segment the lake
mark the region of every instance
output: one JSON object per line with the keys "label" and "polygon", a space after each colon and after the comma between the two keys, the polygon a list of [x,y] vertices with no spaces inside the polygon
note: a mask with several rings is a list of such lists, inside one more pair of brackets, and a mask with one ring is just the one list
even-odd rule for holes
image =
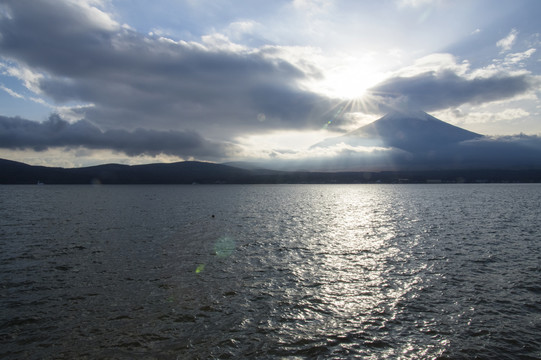
{"label": "lake", "polygon": [[0,357],[7,359],[61,359],[84,358],[133,359],[206,359],[249,358],[260,359],[357,358],[390,359],[464,358],[537,359],[541,357],[541,184],[429,184],[425,185],[315,185],[55,186],[0,186]]}

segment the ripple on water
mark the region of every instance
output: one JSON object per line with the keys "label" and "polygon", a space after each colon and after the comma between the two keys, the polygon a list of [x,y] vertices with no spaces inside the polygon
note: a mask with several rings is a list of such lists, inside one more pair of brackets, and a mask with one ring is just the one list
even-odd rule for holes
{"label": "ripple on water", "polygon": [[116,186],[0,187],[3,205],[0,211],[0,304],[4,310],[0,319],[1,358],[295,358],[445,358],[540,357],[538,334],[541,330],[539,296],[541,245],[534,235],[541,233],[540,189],[538,185],[358,186]]}

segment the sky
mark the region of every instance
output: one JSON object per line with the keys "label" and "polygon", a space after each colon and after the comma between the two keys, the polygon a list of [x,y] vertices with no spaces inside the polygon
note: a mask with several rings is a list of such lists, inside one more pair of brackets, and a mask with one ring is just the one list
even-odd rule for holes
{"label": "sky", "polygon": [[32,164],[69,167],[109,163],[133,164],[195,160],[219,162],[274,160],[330,159],[344,153],[362,156],[382,149],[341,147],[317,150],[312,145],[359,128],[396,109],[419,109],[449,123],[483,135],[509,138],[522,133],[536,139],[541,133],[541,22],[541,0],[384,0],[380,1],[312,0],[152,0],[0,0],[0,157]]}

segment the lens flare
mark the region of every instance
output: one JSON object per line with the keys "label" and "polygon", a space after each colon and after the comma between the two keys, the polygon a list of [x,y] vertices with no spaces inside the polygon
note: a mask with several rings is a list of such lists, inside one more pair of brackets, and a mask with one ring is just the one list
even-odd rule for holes
{"label": "lens flare", "polygon": [[205,264],[199,264],[196,269],[195,272],[197,274],[201,273],[204,269],[205,268]]}
{"label": "lens flare", "polygon": [[235,239],[229,236],[221,236],[217,241],[214,246],[215,253],[218,257],[225,258],[223,257],[228,257],[232,254],[235,249],[236,245]]}

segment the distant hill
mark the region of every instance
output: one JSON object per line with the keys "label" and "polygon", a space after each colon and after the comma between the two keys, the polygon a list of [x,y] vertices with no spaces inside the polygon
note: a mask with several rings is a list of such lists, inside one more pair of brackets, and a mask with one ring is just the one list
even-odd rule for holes
{"label": "distant hill", "polygon": [[66,168],[35,166],[0,158],[0,184],[37,184],[38,182],[46,184],[205,184],[280,184],[285,183],[304,184],[322,184],[389,183],[466,182],[541,182],[541,169],[517,170],[469,169],[414,171],[356,172],[316,172],[298,171],[292,172],[261,169],[244,169],[227,165],[192,161],[166,164],[130,165],[110,164],[79,168]]}
{"label": "distant hill", "polygon": [[0,159],[0,183],[34,184],[39,181],[48,184],[162,184],[221,183],[239,183],[248,181],[253,175],[250,171],[219,164],[192,161],[167,164],[162,163],[154,164],[128,166],[130,165],[110,164],[79,168],[59,168],[36,166],[32,166],[12,161]]}

